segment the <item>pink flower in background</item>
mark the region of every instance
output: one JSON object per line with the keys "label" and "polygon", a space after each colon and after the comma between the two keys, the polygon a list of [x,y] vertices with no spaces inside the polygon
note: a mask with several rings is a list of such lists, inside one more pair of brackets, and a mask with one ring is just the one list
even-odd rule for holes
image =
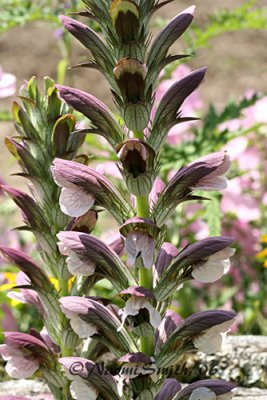
{"label": "pink flower in background", "polygon": [[241,185],[241,178],[234,178],[229,181],[227,189],[224,192],[221,204],[221,208],[224,213],[231,213],[235,214],[238,220],[244,223],[259,219],[260,217],[259,205],[257,200],[249,194],[243,193]]}
{"label": "pink flower in background", "polygon": [[12,96],[16,93],[16,79],[15,75],[9,73],[5,73],[3,70],[1,66],[0,67],[0,98],[4,98]]}

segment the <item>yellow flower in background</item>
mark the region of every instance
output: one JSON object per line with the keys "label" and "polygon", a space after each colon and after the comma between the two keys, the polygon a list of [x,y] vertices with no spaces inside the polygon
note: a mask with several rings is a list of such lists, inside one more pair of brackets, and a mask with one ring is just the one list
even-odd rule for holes
{"label": "yellow flower in background", "polygon": [[262,235],[260,239],[261,243],[267,243],[267,234],[263,234],[265,235]]}
{"label": "yellow flower in background", "polygon": [[257,252],[256,258],[259,259],[267,257],[267,248],[266,248],[262,250],[258,253]]}
{"label": "yellow flower in background", "polygon": [[[265,247],[256,255],[256,259],[263,262],[263,267],[266,268],[267,268],[267,247]],[[260,240],[262,244],[267,244],[267,234],[265,234],[260,237]]]}
{"label": "yellow flower in background", "polygon": [[4,280],[7,280],[7,283],[5,283],[2,285],[0,285],[0,292],[1,292],[12,289],[15,285],[16,287],[16,279],[17,273],[5,272],[3,274]]}
{"label": "yellow flower in background", "polygon": [[[56,278],[50,277],[49,278],[49,279],[57,291],[59,291],[59,282]],[[73,277],[69,279],[68,282],[68,288],[71,289],[73,283],[76,278],[77,277]]]}

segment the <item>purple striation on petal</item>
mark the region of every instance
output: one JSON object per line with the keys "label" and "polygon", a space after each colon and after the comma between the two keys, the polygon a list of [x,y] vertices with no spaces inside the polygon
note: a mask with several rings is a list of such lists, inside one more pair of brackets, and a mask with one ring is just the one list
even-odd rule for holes
{"label": "purple striation on petal", "polygon": [[225,322],[232,320],[236,317],[236,313],[234,311],[220,310],[208,310],[193,314],[187,318],[182,322],[178,328],[175,333],[179,332],[179,336],[189,336],[197,334],[214,326],[222,324]]}

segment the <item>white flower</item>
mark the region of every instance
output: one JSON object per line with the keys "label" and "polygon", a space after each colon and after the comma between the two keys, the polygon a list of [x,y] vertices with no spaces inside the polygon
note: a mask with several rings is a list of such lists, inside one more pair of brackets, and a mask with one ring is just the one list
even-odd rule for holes
{"label": "white flower", "polygon": [[0,346],[0,352],[3,358],[7,363],[5,367],[7,374],[11,377],[15,379],[20,379],[27,378],[31,376],[38,370],[40,365],[38,359],[36,359],[30,351],[26,349],[20,349],[4,344]]}
{"label": "white flower", "polygon": [[229,257],[233,256],[236,250],[227,246],[224,250],[219,251],[208,257],[208,260],[204,263],[195,264],[193,267],[192,276],[197,280],[201,282],[206,283],[215,282],[228,272],[230,267],[230,261]]}
{"label": "white flower", "polygon": [[[59,250],[62,255],[68,256],[66,260],[68,269],[71,274],[75,276],[89,276],[94,274],[96,266],[96,263],[87,257],[85,261],[82,260],[82,254],[79,258],[78,251],[79,253],[79,248],[77,247],[79,243],[76,239],[76,241],[72,238],[67,238],[63,231],[56,236],[61,240],[57,243]],[[76,253],[73,249],[77,249]]]}
{"label": "white flower", "polygon": [[61,305],[62,310],[66,317],[70,319],[70,324],[73,330],[81,339],[85,339],[92,336],[93,335],[98,331],[96,326],[87,322],[83,321],[78,315],[77,313],[73,312]]}
{"label": "white flower", "polygon": [[213,326],[203,333],[194,339],[193,342],[194,346],[200,351],[207,354],[212,354],[217,352],[221,350],[223,344],[227,333],[230,329],[235,319],[231,319],[221,324]]}
{"label": "white flower", "polygon": [[62,212],[72,217],[78,217],[83,215],[90,210],[94,203],[95,199],[92,195],[86,192],[75,184],[71,183],[65,179],[53,168],[52,168],[54,180],[58,186],[62,187],[62,188],[59,200],[60,207]]}
{"label": "white flower", "polygon": [[66,187],[62,188],[59,200],[59,204],[62,212],[72,217],[78,217],[85,214],[86,212],[90,210],[93,205],[95,200],[93,196],[85,192],[81,189],[74,185],[70,185],[73,187]]}
{"label": "white flower", "polygon": [[124,308],[122,316],[122,323],[118,330],[119,331],[121,330],[123,326],[128,315],[135,316],[139,313],[140,309],[144,308],[148,310],[150,319],[150,324],[155,328],[156,328],[160,325],[161,319],[160,313],[154,308],[148,299],[143,297],[131,296],[127,301]]}
{"label": "white flower", "polygon": [[144,268],[151,268],[153,264],[153,255],[155,246],[155,242],[153,238],[146,232],[142,232],[138,230],[132,230],[127,236],[125,243],[125,248],[128,254],[128,258],[127,261],[129,266],[134,266],[136,258],[140,254],[143,260]]}

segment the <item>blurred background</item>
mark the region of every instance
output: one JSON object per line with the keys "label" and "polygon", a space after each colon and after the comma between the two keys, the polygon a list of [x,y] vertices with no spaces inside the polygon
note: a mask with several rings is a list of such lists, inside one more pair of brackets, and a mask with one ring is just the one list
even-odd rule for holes
{"label": "blurred background", "polygon": [[[178,246],[212,235],[226,234],[235,237],[237,250],[229,275],[220,283],[202,286],[189,284],[178,292],[173,307],[185,317],[193,312],[208,308],[233,308],[240,313],[235,333],[267,334],[267,193],[267,152],[267,11],[266,0],[250,1],[234,0],[195,0],[196,8],[195,22],[190,30],[174,47],[174,52],[185,52],[192,55],[184,64],[176,63],[163,72],[156,98],[155,106],[170,85],[192,69],[208,65],[208,73],[205,83],[184,105],[184,115],[201,117],[202,121],[172,128],[165,148],[162,177],[166,182],[174,171],[184,164],[204,154],[226,148],[233,161],[233,166],[229,175],[229,187],[222,196],[212,195],[213,204],[191,205],[179,208],[168,234],[168,240]],[[49,76],[57,81],[89,92],[100,98],[114,110],[108,86],[103,77],[95,71],[84,69],[68,69],[68,67],[88,60],[89,54],[82,46],[63,31],[58,20],[60,14],[85,8],[80,1],[38,1],[0,0],[0,137],[1,161],[0,180],[14,187],[28,190],[24,180],[11,174],[19,171],[17,163],[4,146],[4,137],[15,135],[10,110],[21,85],[34,75],[41,81],[44,76]],[[6,297],[6,291],[15,284],[16,269],[1,262],[0,279],[0,300],[3,304],[1,314],[2,328],[12,330],[18,323],[20,329],[25,331],[33,324],[39,324],[34,311]],[[1,242],[13,247],[20,248],[30,254],[34,253],[34,244],[30,234],[10,230],[21,224],[21,217],[11,200],[1,196],[0,213]],[[153,33],[157,32],[165,23],[192,3],[186,0],[177,0],[163,8],[153,19]],[[100,150],[93,141],[89,141],[85,150],[93,156],[93,163],[105,165],[111,150],[104,144]],[[103,236],[101,225],[96,233]],[[112,179],[118,179],[114,173]]]}

